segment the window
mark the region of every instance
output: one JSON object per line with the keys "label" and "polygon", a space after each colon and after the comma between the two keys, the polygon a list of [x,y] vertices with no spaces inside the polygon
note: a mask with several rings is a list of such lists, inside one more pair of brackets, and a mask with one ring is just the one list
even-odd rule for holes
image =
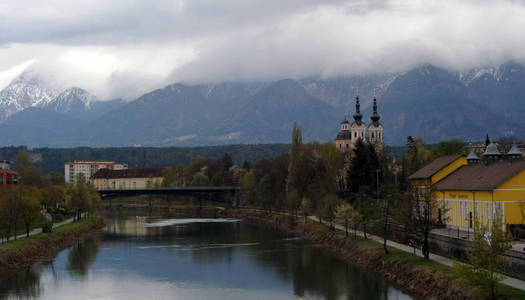
{"label": "window", "polygon": [[354,138],[358,137],[357,136],[357,132],[354,132]]}
{"label": "window", "polygon": [[372,131],[371,136],[373,140],[374,138],[374,133]]}
{"label": "window", "polygon": [[346,144],[346,149],[348,149],[349,148],[349,144]]}

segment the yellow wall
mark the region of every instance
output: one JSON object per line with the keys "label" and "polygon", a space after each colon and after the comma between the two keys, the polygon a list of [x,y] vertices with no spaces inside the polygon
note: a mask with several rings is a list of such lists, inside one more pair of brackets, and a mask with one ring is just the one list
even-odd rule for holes
{"label": "yellow wall", "polygon": [[94,185],[97,190],[114,189],[141,189],[150,188],[161,185],[163,178],[161,177],[154,177],[152,178],[109,178],[99,179],[101,178],[91,179]]}
{"label": "yellow wall", "polygon": [[433,184],[440,180],[444,177],[451,173],[455,170],[463,165],[467,165],[467,161],[464,156],[460,156],[455,160],[451,163],[434,174],[431,179],[431,184]]}

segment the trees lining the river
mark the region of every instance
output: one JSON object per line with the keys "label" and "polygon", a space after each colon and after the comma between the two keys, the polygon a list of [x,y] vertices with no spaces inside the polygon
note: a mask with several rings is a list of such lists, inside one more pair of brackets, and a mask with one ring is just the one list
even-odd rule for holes
{"label": "trees lining the river", "polygon": [[53,176],[44,176],[41,171],[30,166],[27,153],[23,148],[19,153],[16,160],[16,166],[20,176],[18,184],[9,186],[0,189],[0,236],[8,241],[19,233],[21,228],[28,237],[32,229],[45,224],[44,214],[49,213],[54,221],[59,221],[69,216],[72,210],[78,218],[84,212],[93,212],[100,201],[100,197],[94,187],[81,176],[72,185],[64,186],[63,177],[51,174]]}

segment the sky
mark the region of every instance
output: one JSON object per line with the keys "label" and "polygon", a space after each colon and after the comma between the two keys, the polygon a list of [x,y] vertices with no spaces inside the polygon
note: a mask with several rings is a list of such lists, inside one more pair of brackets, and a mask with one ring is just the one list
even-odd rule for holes
{"label": "sky", "polygon": [[86,89],[101,99],[133,99],[147,92],[174,82],[193,84],[229,81],[268,81],[288,78],[352,76],[404,71],[423,64],[431,64],[453,71],[495,66],[508,61],[525,62],[525,0],[359,0],[353,1],[323,0],[74,0],[5,0],[0,2],[0,89],[25,70],[35,73],[46,82],[60,88],[75,86]]}

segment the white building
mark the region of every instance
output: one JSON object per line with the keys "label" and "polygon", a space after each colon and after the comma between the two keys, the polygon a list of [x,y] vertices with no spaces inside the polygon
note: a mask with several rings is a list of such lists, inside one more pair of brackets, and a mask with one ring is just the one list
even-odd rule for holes
{"label": "white building", "polygon": [[11,162],[7,160],[0,160],[0,169],[5,170],[10,170],[10,168]]}
{"label": "white building", "polygon": [[66,184],[72,182],[74,182],[78,175],[79,174],[83,174],[86,180],[90,179],[92,175],[96,173],[99,170],[104,168],[114,170],[121,170],[128,169],[128,163],[118,163],[114,161],[75,161],[73,162],[69,162],[65,164],[65,180]]}

